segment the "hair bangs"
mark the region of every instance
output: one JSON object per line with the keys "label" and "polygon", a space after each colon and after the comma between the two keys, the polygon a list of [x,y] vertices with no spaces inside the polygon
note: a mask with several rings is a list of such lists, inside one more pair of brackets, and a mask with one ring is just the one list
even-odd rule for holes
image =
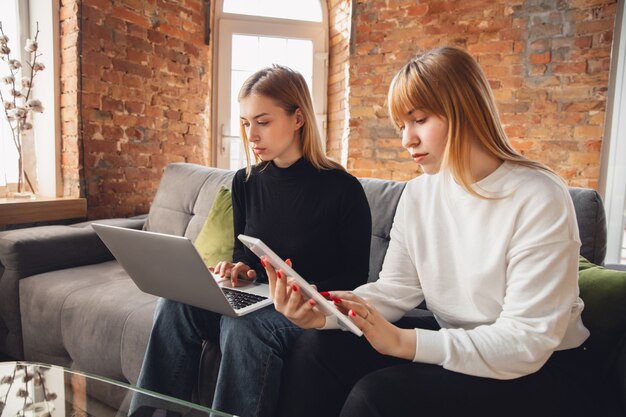
{"label": "hair bangs", "polygon": [[408,63],[405,67],[401,69],[392,82],[388,96],[389,113],[392,120],[397,127],[401,127],[405,119],[409,114],[418,109],[432,114],[443,115],[441,108],[434,98],[435,92],[431,87],[426,77],[421,72],[419,68],[420,63],[414,59]]}

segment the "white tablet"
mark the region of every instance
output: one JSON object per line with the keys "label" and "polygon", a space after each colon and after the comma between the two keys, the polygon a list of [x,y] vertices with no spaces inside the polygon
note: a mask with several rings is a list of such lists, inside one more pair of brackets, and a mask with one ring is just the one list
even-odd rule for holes
{"label": "white tablet", "polygon": [[333,315],[337,317],[339,325],[360,337],[363,333],[349,318],[336,308],[336,306],[327,300],[312,286],[265,244],[260,239],[240,234],[237,238],[260,258],[264,256],[271,261],[272,266],[277,270],[279,269],[285,272],[289,278],[293,279],[301,290],[309,297],[315,300],[319,309],[328,316]]}

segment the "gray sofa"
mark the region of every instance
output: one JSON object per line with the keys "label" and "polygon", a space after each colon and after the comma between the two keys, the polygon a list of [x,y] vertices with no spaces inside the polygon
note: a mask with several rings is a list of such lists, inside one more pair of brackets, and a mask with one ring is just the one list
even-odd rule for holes
{"label": "gray sofa", "polygon": [[[156,298],[139,290],[97,237],[90,224],[86,222],[69,226],[46,226],[0,232],[0,352],[15,358],[61,365],[132,383],[136,382],[150,331]],[[106,223],[195,238],[202,227],[217,191],[222,184],[230,185],[234,172],[190,164],[171,164],[166,169],[147,218],[102,220]],[[401,182],[372,179],[361,179],[371,207],[373,223],[370,268],[370,280],[375,280],[381,268],[397,203],[404,186]],[[606,233],[604,210],[598,194],[594,190],[571,188],[582,239],[581,254],[596,264],[602,264],[605,255]],[[200,373],[202,381],[211,367],[203,362]],[[200,400],[211,397],[203,395],[200,383]],[[207,351],[214,347],[206,346]]]}

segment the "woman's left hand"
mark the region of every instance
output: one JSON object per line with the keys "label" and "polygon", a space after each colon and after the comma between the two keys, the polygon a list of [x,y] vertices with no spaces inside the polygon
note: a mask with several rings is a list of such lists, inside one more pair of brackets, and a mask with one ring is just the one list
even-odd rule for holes
{"label": "woman's left hand", "polygon": [[[276,271],[268,261],[262,259],[263,266],[265,267],[269,283],[270,291],[274,304],[275,309],[295,324],[304,329],[317,328],[323,327],[326,322],[325,315],[317,308],[314,300],[304,297],[300,289],[295,283],[289,282],[288,277],[280,270]],[[286,261],[291,267],[291,261]]]}
{"label": "woman's left hand", "polygon": [[360,297],[351,292],[345,291],[331,291],[329,295],[340,300],[334,303],[363,331],[364,335],[370,343],[379,353],[411,360],[415,358],[416,338],[416,334],[414,329],[403,329],[394,325],[382,316],[376,308]]}

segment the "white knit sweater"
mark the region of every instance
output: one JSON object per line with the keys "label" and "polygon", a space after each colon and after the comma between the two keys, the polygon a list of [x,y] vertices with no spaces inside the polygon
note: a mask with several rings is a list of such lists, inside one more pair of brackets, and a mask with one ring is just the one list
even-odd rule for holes
{"label": "white knit sweater", "polygon": [[[473,197],[452,180],[449,174],[423,175],[408,183],[399,202],[391,233],[391,240],[378,281],[360,286],[354,292],[368,300],[390,321],[396,321],[424,300],[442,328],[438,331],[416,329],[417,341],[414,361],[441,365],[446,369],[471,375],[501,379],[511,379],[532,373],[540,369],[553,352],[580,346],[590,334],[580,319],[583,303],[578,294],[578,254],[580,243],[573,205],[566,187],[557,177],[548,173],[505,162],[497,170],[474,186],[481,194],[499,199],[486,200]],[[336,324],[329,320],[325,328],[337,328]]]}

